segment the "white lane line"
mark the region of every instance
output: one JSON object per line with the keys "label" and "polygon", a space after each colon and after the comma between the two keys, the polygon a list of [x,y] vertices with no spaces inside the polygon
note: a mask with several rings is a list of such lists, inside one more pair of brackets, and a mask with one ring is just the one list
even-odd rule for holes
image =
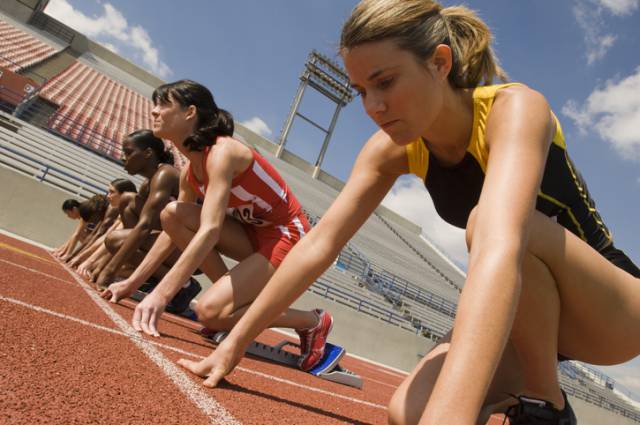
{"label": "white lane line", "polygon": [[387,383],[371,378],[366,377],[362,377],[364,380],[373,382],[379,385],[382,385],[387,386],[394,389],[398,387],[398,385],[394,385]]}
{"label": "white lane line", "polygon": [[56,317],[74,322],[103,331],[123,336],[127,336],[123,332],[97,324],[78,318],[61,313],[18,300],[17,299],[0,295],[0,301],[4,301],[22,306],[38,312],[47,314]]}
{"label": "white lane line", "polygon": [[[105,331],[113,334],[136,339],[141,340],[149,344],[184,355],[200,359],[204,359],[205,357],[182,349],[165,344],[146,340],[138,333],[131,335],[124,332],[109,328],[93,323],[71,316],[53,311],[48,309],[30,304],[13,298],[0,295],[0,301],[10,302],[39,312],[75,322],[95,329]],[[236,370],[262,377],[266,379],[304,389],[313,392],[338,398],[359,404],[361,404],[380,409],[386,410],[385,406],[369,402],[352,397],[342,395],[312,387],[306,386],[299,383],[270,375],[250,369],[238,366]]]}
{"label": "white lane line", "polygon": [[73,281],[60,278],[47,273],[42,272],[35,269],[18,264],[7,260],[1,259],[0,258],[0,262],[19,268],[35,273],[41,275],[48,277],[48,278],[57,280],[75,286]]}
{"label": "white lane line", "polygon": [[212,424],[219,424],[223,425],[232,424],[240,424],[240,422],[235,418],[222,406],[214,399],[207,394],[186,375],[186,373],[176,366],[151,344],[147,341],[138,337],[136,332],[122,317],[118,315],[98,293],[93,290],[83,281],[74,274],[69,268],[64,265],[59,263],[84,290],[95,303],[126,335],[134,344],[140,348],[149,359],[156,364],[171,381],[209,418]]}

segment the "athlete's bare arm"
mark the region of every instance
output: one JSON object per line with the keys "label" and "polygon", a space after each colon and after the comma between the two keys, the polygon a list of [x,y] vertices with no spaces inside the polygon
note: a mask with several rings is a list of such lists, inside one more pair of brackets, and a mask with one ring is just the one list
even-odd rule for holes
{"label": "athlete's bare arm", "polygon": [[[552,124],[549,106],[542,95],[525,87],[503,89],[497,96],[488,121],[486,136],[490,151],[486,176],[475,216],[466,282],[460,299],[450,348],[441,372],[420,423],[474,423],[478,414],[510,333],[518,302],[521,284],[521,264],[527,241],[530,218],[534,209],[552,136]],[[465,388],[465,398],[459,398],[459,388]]]}
{"label": "athlete's bare arm", "polygon": [[394,144],[384,132],[378,131],[367,143],[359,155],[348,181],[337,198],[315,227],[295,245],[266,286],[225,340],[212,355],[201,362],[182,360],[181,364],[201,377],[211,373],[204,384],[208,386],[216,386],[220,380],[233,369],[243,354],[246,347],[261,331],[267,327],[329,267],[344,245],[357,231],[380,203],[398,177],[409,172],[405,148]]}
{"label": "athlete's bare arm", "polygon": [[160,336],[156,328],[156,323],[164,308],[180,289],[197,268],[201,265],[207,255],[217,244],[222,226],[224,222],[233,177],[246,169],[249,165],[252,159],[249,149],[233,139],[225,138],[219,138],[208,154],[206,165],[209,181],[201,211],[200,220],[200,226],[178,260],[152,292],[136,308],[132,321],[133,327],[151,335]]}
{"label": "athlete's bare arm", "polygon": [[169,201],[179,183],[179,173],[174,167],[162,167],[151,179],[150,184],[149,195],[141,211],[139,220],[126,239],[120,248],[100,274],[97,280],[97,286],[105,286],[112,282],[112,280],[119,267],[125,262],[127,258],[135,252],[149,236],[152,230],[160,227],[160,213]]}
{"label": "athlete's bare arm", "polygon": [[[114,303],[128,296],[140,287],[157,269],[169,256],[174,251],[175,247],[170,237],[166,232],[162,231],[143,260],[129,277],[123,281],[112,284],[101,293],[102,297],[109,300]],[[187,181],[187,175],[185,167],[180,174],[180,182],[178,200],[180,202],[196,202],[197,196],[190,187]]]}

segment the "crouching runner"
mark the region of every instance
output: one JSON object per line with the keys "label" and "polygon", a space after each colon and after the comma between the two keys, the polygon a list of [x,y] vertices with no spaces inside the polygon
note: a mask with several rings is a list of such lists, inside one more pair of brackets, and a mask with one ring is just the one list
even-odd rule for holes
{"label": "crouching runner", "polygon": [[[127,280],[109,286],[102,296],[116,302],[136,290],[177,246],[183,251],[179,259],[157,286],[136,308],[132,322],[134,329],[159,337],[156,324],[167,304],[199,267],[214,284],[200,299],[195,309],[199,320],[207,329],[230,330],[245,312],[291,249],[310,228],[300,204],[276,170],[258,153],[232,137],[234,125],[231,114],[217,107],[209,90],[198,83],[183,80],[161,86],[153,94],[154,135],[171,141],[190,162],[181,172],[178,202],[170,202],[160,215],[163,231],[141,264]],[[326,338],[331,329],[333,318],[324,310],[303,311],[288,308],[270,326],[295,329],[300,337],[302,357],[300,367],[304,370],[310,369],[322,359]],[[240,262],[229,271],[221,258],[221,254]]]}

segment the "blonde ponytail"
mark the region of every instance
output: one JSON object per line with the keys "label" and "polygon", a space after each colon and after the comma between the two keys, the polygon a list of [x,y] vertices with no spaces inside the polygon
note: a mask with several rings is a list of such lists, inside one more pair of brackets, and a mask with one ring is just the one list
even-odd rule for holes
{"label": "blonde ponytail", "polygon": [[472,11],[465,7],[457,6],[441,9],[440,14],[448,33],[449,45],[452,50],[454,65],[448,78],[455,87],[472,87],[491,84],[495,78],[505,81],[509,79],[500,64],[491,47],[492,35],[487,25]]}

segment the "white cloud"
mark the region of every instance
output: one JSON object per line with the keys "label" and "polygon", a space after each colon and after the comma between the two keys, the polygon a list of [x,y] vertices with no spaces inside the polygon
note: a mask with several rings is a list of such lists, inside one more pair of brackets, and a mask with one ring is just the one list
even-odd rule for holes
{"label": "white cloud", "polygon": [[599,0],[599,3],[606,8],[615,15],[620,16],[628,15],[634,12],[640,5],[640,0]]}
{"label": "white cloud", "polygon": [[422,227],[422,232],[425,237],[432,241],[446,253],[451,258],[464,266],[467,262],[467,252],[464,235],[464,230],[450,225],[439,217],[428,193],[420,179],[408,176],[404,176],[398,180],[392,189],[383,200],[383,205],[418,225]]}
{"label": "white cloud", "polygon": [[168,77],[172,72],[168,65],[161,61],[158,52],[146,30],[140,26],[130,26],[121,12],[109,3],[103,4],[102,15],[90,17],[75,8],[66,0],[51,0],[46,9],[46,13],[89,37],[97,40],[114,52],[119,52],[120,48],[117,46],[131,48],[135,52],[134,56],[139,59],[145,67],[162,78]]}
{"label": "white cloud", "polygon": [[638,67],[633,74],[618,81],[608,80],[603,87],[594,89],[582,106],[572,99],[563,106],[562,111],[565,115],[571,118],[583,134],[593,130],[604,140],[612,144],[615,148],[624,158],[640,160],[640,132],[637,127],[640,122],[640,67]]}
{"label": "white cloud", "polygon": [[250,119],[239,123],[256,133],[266,138],[268,138],[272,133],[272,131],[269,127],[260,117],[254,117]]}
{"label": "white cloud", "polygon": [[607,52],[613,45],[616,39],[616,35],[604,33],[603,7],[605,2],[616,3],[620,1],[612,0],[576,0],[573,11],[578,24],[584,32],[584,37],[587,50],[586,53],[588,64],[592,64],[605,56]]}
{"label": "white cloud", "polygon": [[117,54],[119,53],[119,52],[118,48],[114,45],[110,43],[101,43],[104,47],[108,49]]}

